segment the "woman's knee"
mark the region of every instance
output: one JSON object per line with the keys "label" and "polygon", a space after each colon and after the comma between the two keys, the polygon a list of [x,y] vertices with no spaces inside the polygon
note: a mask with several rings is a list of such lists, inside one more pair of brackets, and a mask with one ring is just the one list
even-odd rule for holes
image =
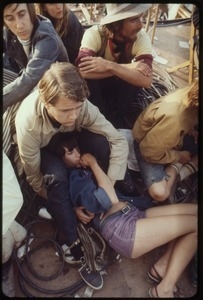
{"label": "woman's knee", "polygon": [[169,193],[168,193],[166,188],[162,182],[157,182],[159,183],[154,183],[149,187],[148,192],[151,197],[155,200],[159,202],[163,202],[164,201],[169,197]]}

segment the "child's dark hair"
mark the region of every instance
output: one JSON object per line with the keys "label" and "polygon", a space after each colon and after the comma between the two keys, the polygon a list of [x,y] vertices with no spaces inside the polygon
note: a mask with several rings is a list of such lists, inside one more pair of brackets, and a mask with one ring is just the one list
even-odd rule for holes
{"label": "child's dark hair", "polygon": [[60,132],[53,136],[49,143],[47,147],[50,152],[60,158],[63,158],[64,154],[65,156],[65,151],[64,147],[68,148],[71,151],[78,146],[78,132],[72,131],[74,132]]}

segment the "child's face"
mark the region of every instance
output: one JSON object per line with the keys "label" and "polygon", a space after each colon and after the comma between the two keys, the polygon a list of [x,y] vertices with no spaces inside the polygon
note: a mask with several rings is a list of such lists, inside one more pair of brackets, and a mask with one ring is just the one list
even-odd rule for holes
{"label": "child's face", "polygon": [[63,158],[63,162],[65,163],[67,167],[79,167],[80,165],[80,153],[78,147],[77,147],[70,151],[68,148],[64,147],[65,151],[65,154]]}

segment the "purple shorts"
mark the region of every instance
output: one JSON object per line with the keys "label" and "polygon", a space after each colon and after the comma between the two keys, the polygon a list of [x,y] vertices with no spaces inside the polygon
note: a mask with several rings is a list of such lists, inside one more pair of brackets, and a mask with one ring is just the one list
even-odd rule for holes
{"label": "purple shorts", "polygon": [[101,233],[104,238],[111,247],[117,252],[123,256],[128,257],[130,258],[132,253],[134,242],[136,231],[136,223],[138,219],[141,219],[146,217],[146,215],[145,211],[141,211],[134,206],[131,206],[131,210],[127,213],[125,214],[120,211],[116,213],[111,215],[106,219],[103,227]]}

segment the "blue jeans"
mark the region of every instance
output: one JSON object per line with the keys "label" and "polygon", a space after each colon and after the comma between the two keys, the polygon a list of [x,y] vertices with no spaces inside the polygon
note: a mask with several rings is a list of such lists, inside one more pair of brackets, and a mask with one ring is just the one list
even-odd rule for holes
{"label": "blue jeans", "polygon": [[[112,123],[115,128],[128,128],[129,125],[126,119],[129,113],[131,113],[133,101],[139,101],[138,96],[141,89],[140,87],[136,87],[119,78],[115,77],[108,77],[110,78],[98,79],[99,80],[91,79],[87,79],[87,83],[90,93],[89,101],[98,107],[101,112],[106,118],[108,120]],[[131,125],[130,125],[130,130],[133,125],[135,120],[134,119]]]}
{"label": "blue jeans", "polygon": [[[147,190],[152,184],[156,182],[160,182],[162,180],[167,176],[166,170],[166,164],[150,163],[145,160],[142,156],[141,152],[140,151],[139,145],[134,139],[134,148],[135,156],[136,156],[140,171],[141,176],[145,185],[145,189]],[[193,156],[194,155],[198,153],[198,145],[194,143],[194,139],[191,135],[186,134],[183,139],[183,143],[182,148],[181,150],[185,150],[190,152]]]}
{"label": "blue jeans", "polygon": [[[58,158],[49,152],[47,147],[41,149],[41,171],[44,176],[47,188],[48,198],[46,202],[47,209],[54,219],[58,227],[63,234],[66,240],[67,245],[71,245],[77,238],[77,230],[76,225],[77,221],[75,213],[69,197],[69,185],[67,171],[65,164]],[[108,170],[108,164],[109,160],[110,152],[109,144],[105,137],[91,132],[86,130],[82,130],[80,134],[80,146],[84,152],[89,152],[93,154],[100,162],[102,167],[105,172]]]}

